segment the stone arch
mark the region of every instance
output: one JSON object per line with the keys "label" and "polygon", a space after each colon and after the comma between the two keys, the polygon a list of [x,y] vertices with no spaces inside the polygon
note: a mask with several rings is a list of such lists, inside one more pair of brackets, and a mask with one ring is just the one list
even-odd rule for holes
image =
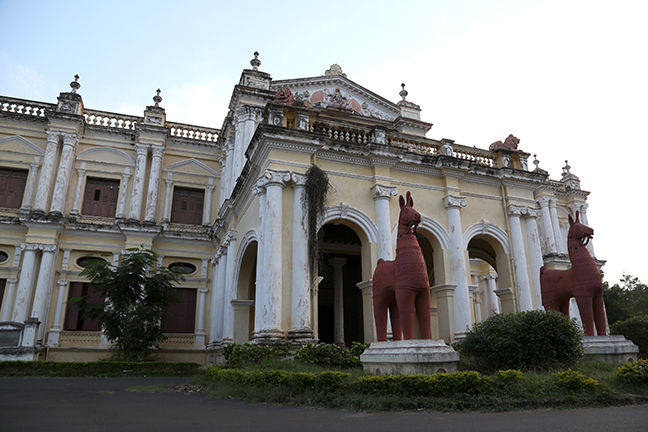
{"label": "stone arch", "polygon": [[243,343],[247,342],[251,339],[254,328],[254,305],[256,298],[256,273],[258,250],[258,234],[256,230],[252,229],[245,233],[240,242],[235,261],[234,279],[236,286],[236,297],[232,302],[234,310],[234,343]]}
{"label": "stone arch", "polygon": [[[135,166],[135,162],[132,157],[123,151],[117,149],[111,148],[105,148],[93,148],[85,150],[81,152],[77,155],[77,160],[81,160],[95,154],[100,153],[108,153],[116,156],[124,160],[124,164],[130,166]],[[90,160],[96,160],[96,156]]]}
{"label": "stone arch", "polygon": [[509,238],[507,233],[501,228],[496,225],[492,224],[486,220],[481,220],[483,221],[474,224],[465,230],[463,236],[465,249],[468,249],[469,242],[475,237],[481,235],[486,235],[495,239],[502,248],[505,254],[509,254]]}
{"label": "stone arch", "polygon": [[[377,243],[378,239],[378,229],[374,222],[363,212],[347,204],[341,203],[341,204],[327,208],[321,221],[318,227],[318,230],[324,225],[331,222],[341,221],[348,221],[359,227],[363,234],[359,233],[361,240],[366,240],[371,243]],[[364,235],[365,239],[362,238]]]}

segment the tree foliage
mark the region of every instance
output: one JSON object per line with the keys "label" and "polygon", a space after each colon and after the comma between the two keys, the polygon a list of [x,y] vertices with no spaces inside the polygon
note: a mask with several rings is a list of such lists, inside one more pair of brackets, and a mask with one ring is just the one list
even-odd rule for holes
{"label": "tree foliage", "polygon": [[624,274],[620,282],[611,287],[605,282],[604,297],[608,322],[610,326],[619,321],[624,321],[630,318],[642,315],[648,315],[648,286],[640,282],[638,278],[633,276]]}
{"label": "tree foliage", "polygon": [[164,267],[153,268],[157,261],[157,254],[151,250],[139,249],[128,249],[116,267],[103,260],[93,260],[80,274],[87,277],[95,289],[106,298],[104,303],[88,304],[85,298],[72,299],[71,302],[78,304],[81,312],[97,320],[103,328],[106,337],[114,342],[121,358],[128,361],[141,361],[150,358],[152,352],[165,338],[162,333],[161,322],[169,306],[178,302],[182,299],[173,286],[184,280],[183,276]]}

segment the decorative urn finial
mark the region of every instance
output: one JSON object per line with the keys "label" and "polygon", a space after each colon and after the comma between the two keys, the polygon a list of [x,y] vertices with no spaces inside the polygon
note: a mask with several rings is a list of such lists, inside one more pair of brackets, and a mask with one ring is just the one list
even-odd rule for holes
{"label": "decorative urn finial", "polygon": [[72,93],[76,93],[77,91],[81,86],[78,82],[79,76],[77,73],[74,77],[75,79],[74,81],[70,83],[70,87],[72,88]]}
{"label": "decorative urn finial", "polygon": [[255,51],[254,54],[254,59],[251,60],[250,63],[255,71],[258,71],[258,67],[261,65],[261,61],[258,58],[259,54],[258,51]]}
{"label": "decorative urn finial", "polygon": [[405,101],[408,94],[408,93],[405,89],[405,85],[403,82],[401,85],[402,89],[399,93],[399,94],[402,98],[403,101]]}
{"label": "decorative urn finial", "polygon": [[163,100],[161,96],[160,95],[161,91],[159,88],[156,90],[157,94],[157,95],[152,98],[155,103],[155,106],[158,107],[159,107],[159,103]]}

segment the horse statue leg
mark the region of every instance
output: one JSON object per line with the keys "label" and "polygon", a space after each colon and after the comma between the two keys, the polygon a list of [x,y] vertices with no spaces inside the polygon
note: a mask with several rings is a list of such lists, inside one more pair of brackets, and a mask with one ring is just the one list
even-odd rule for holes
{"label": "horse statue leg", "polygon": [[431,339],[431,321],[430,298],[430,293],[429,289],[418,291],[415,303],[421,339]]}
{"label": "horse statue leg", "polygon": [[390,304],[389,309],[391,319],[392,329],[392,337],[394,341],[398,341],[402,340],[403,336],[402,326],[401,323],[399,310],[394,297],[394,301]]}
{"label": "horse statue leg", "polygon": [[607,335],[607,321],[605,309],[604,304],[603,295],[593,296],[593,306],[594,320],[596,328],[597,334],[600,336]]}
{"label": "horse statue leg", "polygon": [[593,307],[593,301],[592,297],[588,296],[583,296],[581,297],[576,297],[576,299],[582,322],[584,327],[585,333],[588,336],[595,336],[594,318]]}

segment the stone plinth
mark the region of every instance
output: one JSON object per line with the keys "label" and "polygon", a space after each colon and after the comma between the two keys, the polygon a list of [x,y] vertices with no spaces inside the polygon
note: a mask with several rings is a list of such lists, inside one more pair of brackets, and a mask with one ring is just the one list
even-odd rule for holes
{"label": "stone plinth", "polygon": [[584,358],[608,363],[619,364],[637,360],[639,349],[637,345],[626,339],[621,335],[611,335],[607,336],[585,336],[583,340],[584,354]]}
{"label": "stone plinth", "polygon": [[366,371],[377,375],[392,374],[421,374],[450,373],[456,371],[460,355],[450,346],[446,345],[443,340],[405,340],[403,341],[375,342],[359,357]]}
{"label": "stone plinth", "polygon": [[13,361],[17,360],[24,361],[34,361],[38,359],[39,349],[36,345],[37,330],[40,323],[37,318],[28,318],[24,324],[16,322],[0,322],[0,361]]}

